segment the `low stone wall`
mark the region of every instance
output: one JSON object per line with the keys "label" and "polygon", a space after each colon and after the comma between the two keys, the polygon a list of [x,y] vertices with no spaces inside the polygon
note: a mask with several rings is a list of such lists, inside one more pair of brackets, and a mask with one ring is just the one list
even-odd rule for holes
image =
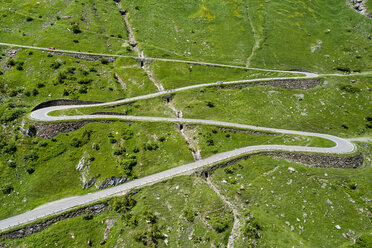
{"label": "low stone wall", "polygon": [[100,203],[96,204],[86,207],[69,212],[56,217],[54,217],[45,221],[27,226],[20,229],[16,230],[6,233],[1,234],[0,238],[5,239],[11,239],[22,238],[41,231],[45,229],[55,223],[59,221],[83,215],[89,213],[94,215],[102,213],[108,206],[108,202],[104,203]]}
{"label": "low stone wall", "polygon": [[[82,121],[63,122],[53,123],[37,123],[39,122],[32,123],[28,123],[34,125],[36,129],[36,135],[40,137],[47,138],[51,138],[59,134],[60,133],[65,133],[75,131],[79,129],[87,124],[94,122],[105,123],[110,123],[113,121],[99,120],[86,120]],[[130,125],[133,123],[131,122],[123,122]]]}
{"label": "low stone wall", "polygon": [[111,112],[96,112],[89,115],[111,115],[116,116],[114,115],[119,116],[126,116],[126,115],[125,113]]}
{"label": "low stone wall", "polygon": [[294,79],[292,80],[283,80],[267,81],[248,83],[235,84],[227,85],[219,85],[218,88],[223,89],[239,89],[247,87],[258,86],[273,86],[288,89],[296,89],[305,90],[314,88],[320,85],[321,80],[319,79],[305,79],[297,80],[299,79]]}
{"label": "low stone wall", "polygon": [[57,100],[52,100],[41,103],[35,106],[31,111],[33,111],[44,108],[49,107],[55,106],[72,105],[77,105],[94,104],[98,104],[103,102],[89,101],[72,100],[64,99],[55,99]]}
{"label": "low stone wall", "polygon": [[233,133],[241,133],[255,135],[267,135],[276,136],[280,134],[275,133],[263,132],[250,130],[240,129],[233,128],[219,127],[219,130],[224,131],[230,132]]}
{"label": "low stone wall", "polygon": [[362,154],[351,156],[336,156],[330,155],[308,154],[297,153],[283,152],[262,152],[260,153],[252,154],[245,156],[223,163],[219,164],[215,166],[198,171],[195,173],[199,176],[205,176],[211,173],[220,168],[223,168],[236,163],[242,160],[246,160],[253,156],[269,156],[283,158],[295,162],[310,166],[310,167],[331,168],[340,168],[344,169],[349,168],[358,168],[362,166],[364,161]]}
{"label": "low stone wall", "polygon": [[98,61],[102,59],[105,59],[109,62],[113,62],[118,58],[116,57],[106,56],[92,55],[73,53],[64,52],[52,51],[45,51],[43,52],[49,53],[55,55],[65,55],[73,57],[79,59],[90,61]]}

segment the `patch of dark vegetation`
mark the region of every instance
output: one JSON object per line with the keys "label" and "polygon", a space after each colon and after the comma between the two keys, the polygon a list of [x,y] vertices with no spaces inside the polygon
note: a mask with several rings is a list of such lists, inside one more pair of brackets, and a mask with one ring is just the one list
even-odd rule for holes
{"label": "patch of dark vegetation", "polygon": [[84,215],[88,216],[88,214],[91,215],[96,215],[102,213],[107,208],[108,204],[108,202],[104,202],[106,203],[100,203],[96,204],[86,207],[69,212],[56,217],[51,218],[45,221],[38,223],[29,225],[17,230],[16,230],[1,234],[1,238],[4,239],[13,239],[22,238],[41,231],[45,229],[55,223],[63,220],[75,217]]}

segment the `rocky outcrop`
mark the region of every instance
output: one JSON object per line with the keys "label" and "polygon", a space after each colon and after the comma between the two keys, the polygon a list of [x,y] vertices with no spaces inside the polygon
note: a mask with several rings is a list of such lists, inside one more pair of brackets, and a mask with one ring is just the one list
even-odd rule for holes
{"label": "rocky outcrop", "polygon": [[83,215],[88,213],[91,214],[95,215],[101,213],[107,208],[108,204],[108,202],[104,202],[106,203],[100,203],[96,204],[86,207],[69,212],[56,217],[51,218],[45,221],[38,223],[29,225],[20,229],[1,234],[0,238],[5,239],[11,239],[22,238],[41,231],[45,229],[55,223],[59,221]]}
{"label": "rocky outcrop", "polygon": [[215,165],[215,166],[201,170],[196,172],[197,175],[206,177],[209,173],[213,173],[216,169],[223,168],[236,163],[242,160],[245,160],[253,156],[269,156],[283,158],[295,162],[310,166],[310,167],[331,168],[340,168],[344,169],[349,168],[358,168],[362,166],[364,161],[362,154],[355,155],[351,156],[337,156],[331,155],[309,154],[298,153],[282,152],[262,152],[260,153],[252,154],[231,160],[227,162]]}
{"label": "rocky outcrop", "polygon": [[283,88],[288,89],[296,89],[305,90],[314,88],[320,85],[321,80],[319,79],[305,79],[297,80],[299,79],[295,79],[291,80],[285,80],[265,81],[253,83],[232,84],[228,85],[219,85],[218,88],[223,89],[239,89],[247,87],[258,86],[271,86]]}
{"label": "rocky outcrop", "polygon": [[368,13],[366,5],[366,0],[347,0],[348,5],[355,10],[361,14],[365,15],[371,18],[372,18],[372,13]]}
{"label": "rocky outcrop", "polygon": [[111,178],[107,178],[99,187],[99,189],[102,189],[114,186],[125,183],[125,182],[129,181],[129,178],[125,177],[119,177],[117,178],[113,177]]}
{"label": "rocky outcrop", "polygon": [[[65,133],[75,131],[88,124],[93,122],[106,123],[110,123],[113,121],[99,120],[86,120],[82,121],[63,122],[53,123],[37,123],[39,122],[31,123],[35,126],[36,130],[36,135],[40,137],[47,138],[51,138],[59,134],[60,133]],[[123,122],[131,126],[132,122]]]}
{"label": "rocky outcrop", "polygon": [[49,107],[56,106],[73,105],[77,105],[94,104],[98,104],[103,102],[89,101],[74,100],[64,99],[55,99],[57,100],[52,100],[44,102],[41,103],[35,106],[31,111],[33,111],[44,108]]}
{"label": "rocky outcrop", "polygon": [[63,52],[55,51],[43,51],[54,55],[65,55],[73,57],[79,59],[90,61],[99,61],[103,59],[105,59],[109,62],[113,62],[118,58],[114,57],[108,56],[92,55],[76,53]]}

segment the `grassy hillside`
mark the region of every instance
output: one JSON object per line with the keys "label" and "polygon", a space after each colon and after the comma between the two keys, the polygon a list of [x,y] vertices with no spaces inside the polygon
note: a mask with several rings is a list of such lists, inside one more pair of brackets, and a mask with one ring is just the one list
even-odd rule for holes
{"label": "grassy hillside", "polygon": [[[210,178],[223,195],[239,209],[240,219],[239,235],[235,243],[235,247],[284,247],[288,246],[315,247],[366,247],[371,242],[369,213],[371,206],[368,200],[372,197],[370,192],[371,168],[352,170],[310,168],[280,159],[268,157],[253,157],[224,169],[218,169]],[[100,242],[105,240],[104,248],[116,245],[120,247],[207,247],[214,246],[226,247],[227,241],[233,222],[233,217],[229,208],[207,185],[203,179],[191,176],[172,179],[141,190],[131,198],[136,203],[125,210],[115,211],[123,200],[111,199],[109,209],[89,220],[79,217],[62,221],[41,232],[22,239],[2,241],[3,244],[24,245],[54,244],[72,246],[83,246],[91,239],[93,247],[98,247]],[[355,238],[356,244],[352,245]]]}
{"label": "grassy hillside", "polygon": [[227,62],[244,65],[253,51],[250,66],[289,69],[294,68],[326,72],[345,68],[353,70],[364,70],[371,69],[371,55],[366,51],[371,44],[369,36],[372,30],[371,26],[372,20],[355,12],[347,6],[343,0],[320,1],[247,1],[219,1],[215,0],[201,1],[142,1],[122,1],[122,5],[129,10],[129,17],[136,29],[134,33],[147,55],[165,57],[183,56],[190,59],[196,59],[208,61]]}
{"label": "grassy hillside", "polygon": [[[56,111],[51,115],[78,115],[108,112],[140,116],[177,117],[214,120],[285,129],[325,133],[347,138],[370,137],[372,128],[371,83],[372,60],[371,49],[372,19],[358,13],[347,6],[344,0],[269,0],[186,0],[62,0],[44,1],[0,0],[0,42],[86,52],[132,55],[137,57],[136,50],[143,51],[144,56],[220,63],[267,69],[306,70],[322,73],[320,86],[307,90],[291,89],[269,86],[204,87],[108,108],[100,107]],[[95,192],[104,181],[113,177],[126,177],[132,180],[192,162],[197,149],[203,158],[249,145],[277,144],[330,147],[333,143],[324,139],[290,135],[274,135],[202,125],[185,125],[182,131],[175,123],[133,122],[90,123],[75,131],[61,134],[49,139],[24,134],[28,131],[35,133],[34,126],[27,117],[33,107],[47,100],[63,99],[106,102],[158,92],[157,82],[166,90],[198,84],[249,79],[296,76],[290,73],[196,65],[192,63],[148,62],[144,68],[136,59],[79,58],[36,50],[0,46],[0,220],[61,198]],[[93,247],[226,247],[233,230],[234,216],[241,222],[236,230],[235,247],[371,247],[371,168],[372,150],[371,142],[358,142],[358,148],[364,158],[364,167],[357,169],[335,169],[313,168],[281,159],[264,156],[254,156],[211,173],[208,179],[195,175],[178,177],[140,189],[132,195],[111,199],[109,209],[98,215],[72,218],[59,222],[40,232],[21,239],[0,240],[0,245],[36,247],[44,246],[85,247],[91,241]],[[124,12],[132,27],[129,31],[123,19]],[[83,186],[92,179],[96,184],[85,190]],[[136,45],[130,40],[130,31],[134,33]],[[118,2],[125,11],[119,12]],[[371,10],[371,0],[366,4]]]}

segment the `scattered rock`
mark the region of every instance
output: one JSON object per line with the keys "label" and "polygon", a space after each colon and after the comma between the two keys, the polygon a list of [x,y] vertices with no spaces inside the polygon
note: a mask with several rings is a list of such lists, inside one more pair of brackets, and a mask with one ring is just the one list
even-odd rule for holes
{"label": "scattered rock", "polygon": [[288,169],[291,173],[296,172],[297,172],[294,168],[290,167],[288,167]]}
{"label": "scattered rock", "polygon": [[365,15],[371,18],[372,16],[368,14],[367,9],[365,4],[366,0],[348,0],[348,5],[359,13],[363,15]]}
{"label": "scattered rock", "polygon": [[350,237],[351,237],[355,235],[355,232],[349,229],[348,233],[346,234]]}
{"label": "scattered rock", "polygon": [[334,226],[336,227],[336,229],[340,230],[342,228],[338,225]]}
{"label": "scattered rock", "polygon": [[320,49],[323,42],[320,40],[318,40],[316,44],[317,45],[315,45],[311,47],[311,51],[313,54],[316,50]]}
{"label": "scattered rock", "polygon": [[329,206],[333,206],[333,204],[328,198],[326,201]]}
{"label": "scattered rock", "polygon": [[95,184],[96,178],[97,177],[92,177],[88,182],[84,184],[83,189],[87,189],[91,187]]}
{"label": "scattered rock", "polygon": [[99,187],[99,189],[102,189],[114,186],[125,183],[125,182],[129,181],[129,178],[125,177],[119,177],[117,178],[113,177],[111,178],[107,178]]}

